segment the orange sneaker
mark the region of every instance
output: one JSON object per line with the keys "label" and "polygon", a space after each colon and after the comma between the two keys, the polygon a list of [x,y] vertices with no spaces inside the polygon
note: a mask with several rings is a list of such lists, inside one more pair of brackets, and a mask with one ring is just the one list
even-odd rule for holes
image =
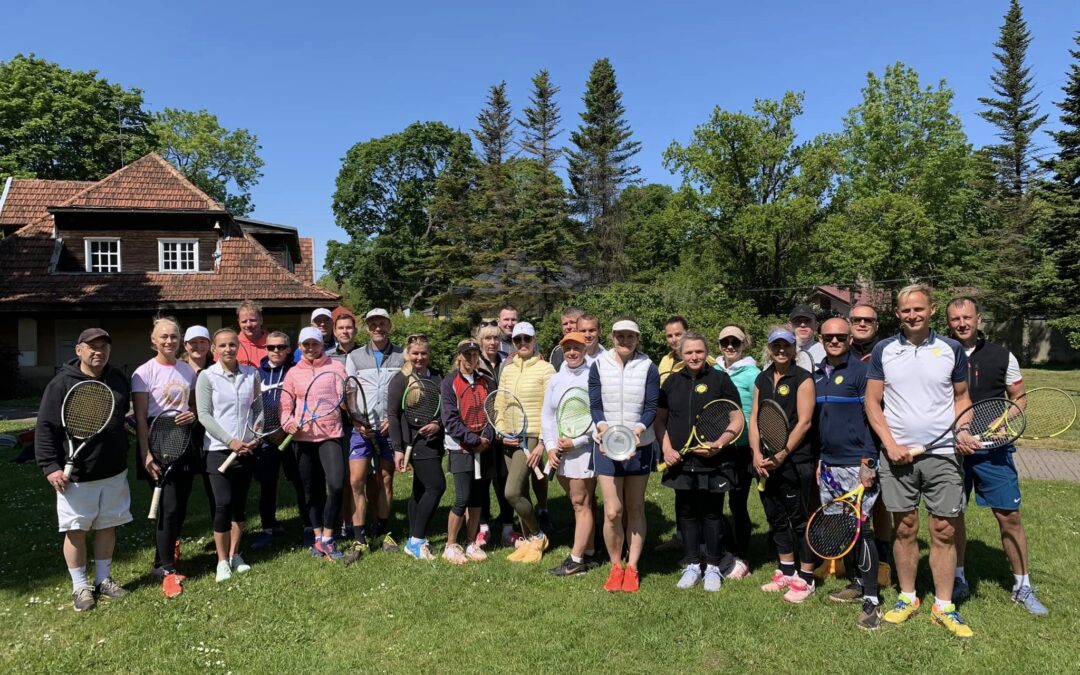
{"label": "orange sneaker", "polygon": [[186,577],[174,572],[168,574],[164,577],[162,586],[164,594],[168,598],[174,598],[180,595],[183,591],[182,582]]}
{"label": "orange sneaker", "polygon": [[639,574],[637,569],[627,565],[623,577],[621,590],[625,592],[632,592],[636,593],[639,589]]}
{"label": "orange sneaker", "polygon": [[613,563],[607,580],[604,585],[604,590],[610,592],[617,592],[623,589],[624,569],[619,563]]}

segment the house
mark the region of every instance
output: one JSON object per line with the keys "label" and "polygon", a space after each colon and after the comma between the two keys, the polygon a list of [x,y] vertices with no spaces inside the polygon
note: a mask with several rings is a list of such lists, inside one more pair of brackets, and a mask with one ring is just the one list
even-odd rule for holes
{"label": "house", "polygon": [[820,307],[822,316],[847,316],[851,308],[857,304],[869,304],[877,308],[879,312],[890,304],[888,293],[882,290],[872,291],[864,286],[856,289],[825,285],[815,287],[807,299],[810,304]]}
{"label": "house", "polygon": [[337,305],[340,297],[313,284],[313,240],[301,237],[292,227],[232,216],[157,154],[149,154],[97,182],[7,179],[0,200],[0,349],[19,350],[20,375],[30,386],[39,386],[51,377],[57,366],[73,358],[74,341],[83,327],[100,326],[113,335],[112,364],[129,372],[150,357],[148,337],[154,315],[174,315],[183,326],[202,324],[213,330],[236,323],[235,306],[245,298],[261,303],[267,328],[284,330],[294,337],[308,321],[312,308]]}

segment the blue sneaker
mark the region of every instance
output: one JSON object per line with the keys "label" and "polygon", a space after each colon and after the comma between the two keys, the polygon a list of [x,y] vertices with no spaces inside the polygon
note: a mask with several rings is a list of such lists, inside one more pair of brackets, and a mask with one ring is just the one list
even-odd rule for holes
{"label": "blue sneaker", "polygon": [[426,540],[417,540],[415,541],[411,538],[405,543],[404,550],[406,554],[418,560],[432,560],[434,557]]}
{"label": "blue sneaker", "polygon": [[314,548],[323,556],[331,562],[341,560],[345,557],[343,553],[339,551],[336,545],[333,541],[328,542],[321,540],[317,540]]}
{"label": "blue sneaker", "polygon": [[1048,615],[1049,611],[1038,599],[1035,594],[1034,588],[1030,586],[1023,586],[1012,593],[1012,598],[1013,602],[1021,604],[1028,610],[1030,614],[1037,616],[1043,616]]}

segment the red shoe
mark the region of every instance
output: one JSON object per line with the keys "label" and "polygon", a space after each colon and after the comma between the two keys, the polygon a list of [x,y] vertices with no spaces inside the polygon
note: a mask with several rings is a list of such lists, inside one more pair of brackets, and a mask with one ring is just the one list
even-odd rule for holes
{"label": "red shoe", "polygon": [[639,589],[639,574],[637,569],[631,566],[627,566],[623,575],[621,589],[624,592],[632,592],[636,593]]}
{"label": "red shoe", "polygon": [[619,563],[613,563],[607,580],[604,585],[604,590],[610,592],[617,592],[623,589],[624,569]]}
{"label": "red shoe", "polygon": [[163,592],[167,598],[174,598],[180,595],[183,591],[182,582],[186,577],[174,572],[166,575],[163,580]]}
{"label": "red shoe", "polygon": [[181,557],[181,545],[180,540],[181,539],[177,538],[174,543],[174,563],[180,561]]}

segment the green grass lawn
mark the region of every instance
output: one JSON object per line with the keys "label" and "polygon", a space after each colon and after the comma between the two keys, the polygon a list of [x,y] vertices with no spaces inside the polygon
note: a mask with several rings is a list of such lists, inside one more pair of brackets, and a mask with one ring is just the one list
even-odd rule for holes
{"label": "green grass lawn", "polygon": [[[1037,387],[1053,387],[1064,390],[1072,395],[1075,403],[1080,407],[1080,369],[1046,368],[1023,368],[1024,383],[1028,391]],[[1080,421],[1074,423],[1072,427],[1061,435],[1051,438],[1029,441],[1023,440],[1018,444],[1022,447],[1032,447],[1065,450],[1080,451]]]}
{"label": "green grass lawn", "polygon": [[[990,513],[978,508],[971,513],[968,573],[975,595],[960,608],[977,635],[964,642],[930,624],[926,607],[908,624],[867,635],[853,627],[857,606],[831,606],[822,593],[797,607],[757,590],[773,570],[764,560],[764,523],[756,494],[750,495],[755,521],[752,579],[727,582],[719,594],[674,589],[680,570],[678,554],[647,553],[642,563],[642,591],[636,595],[603,593],[606,566],[580,578],[556,579],[546,572],[566,555],[567,532],[557,534],[541,565],[528,566],[506,562],[504,549],[487,562],[457,567],[442,562],[420,563],[402,554],[372,553],[351,568],[314,558],[293,544],[300,537],[290,488],[283,484],[281,515],[287,520],[289,545],[246,555],[254,570],[220,585],[214,582],[211,554],[202,550],[209,533],[205,498],[196,486],[180,570],[189,577],[183,596],[168,601],[147,574],[152,560],[152,528],[145,518],[150,488],[133,484],[134,523],[121,528],[114,576],[133,593],[84,615],[71,611],[69,579],[62,562],[51,493],[36,467],[9,465],[0,478],[0,671],[215,672],[385,671],[676,672],[738,670],[803,673],[847,670],[874,673],[915,667],[930,672],[1076,672],[1080,667],[1080,594],[1073,575],[1080,550],[1080,487],[1071,483],[1025,482],[1025,515],[1031,546],[1031,575],[1052,614],[1037,620],[1009,601],[1010,576]],[[649,550],[673,531],[673,497],[654,477],[649,490]],[[551,506],[557,524],[569,525],[569,505],[554,485]],[[406,484],[399,476],[394,533],[402,533]],[[433,526],[433,539],[440,549],[445,537],[445,502]],[[929,585],[925,544],[918,590],[925,595]],[[886,603],[895,600],[895,589],[886,589]]]}

